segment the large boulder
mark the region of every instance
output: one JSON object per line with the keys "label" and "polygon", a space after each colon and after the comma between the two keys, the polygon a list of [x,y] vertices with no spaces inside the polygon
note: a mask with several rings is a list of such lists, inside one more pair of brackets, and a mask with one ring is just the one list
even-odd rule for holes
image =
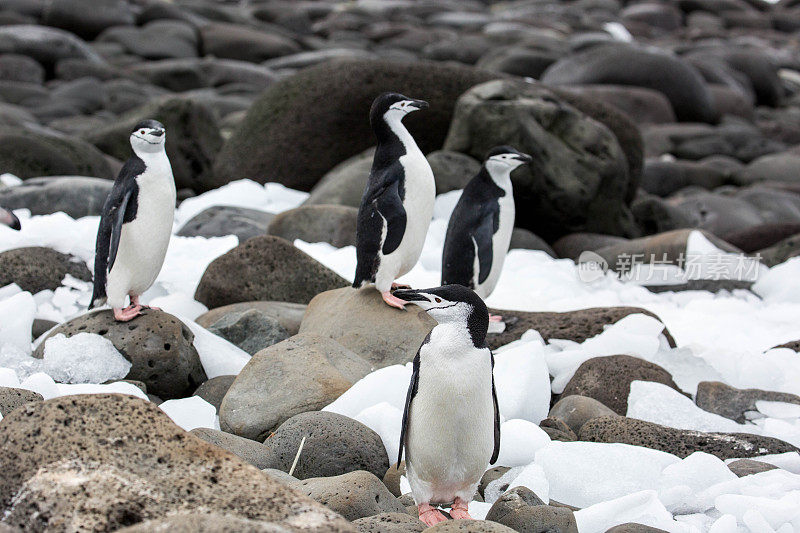
{"label": "large boulder", "polygon": [[565,89],[568,93],[573,93],[587,99],[595,99],[607,104],[628,115],[636,124],[655,123],[668,123],[675,122],[675,115],[669,101],[663,93],[652,89],[631,86],[609,85],[601,85],[589,85],[571,86]]}
{"label": "large boulder", "polygon": [[516,225],[529,229],[547,240],[552,240],[566,233],[577,231],[590,231],[635,237],[638,231],[626,205],[631,179],[628,159],[614,133],[605,125],[587,115],[544,86],[509,80],[496,80],[472,88],[459,98],[450,130],[444,148],[468,154],[481,160],[492,147],[506,143],[534,156],[531,165],[519,168],[512,174],[517,212]]}
{"label": "large boulder", "polygon": [[705,452],[716,456],[723,460],[733,458],[747,458],[780,453],[800,451],[795,446],[775,438],[744,433],[710,433],[672,428],[641,420],[619,416],[594,418],[586,422],[580,430],[579,437],[580,441],[615,443],[621,443],[645,447],[662,451],[684,458],[697,451]]}
{"label": "large boulder", "polygon": [[208,107],[189,99],[175,97],[149,103],[128,112],[117,120],[105,127],[91,131],[86,139],[104,152],[123,161],[131,157],[130,134],[136,124],[142,120],[152,118],[164,124],[167,132],[166,151],[170,161],[177,188],[189,188],[199,193],[214,188],[207,180],[213,160],[222,144],[222,140],[216,119]]}
{"label": "large boulder", "polygon": [[92,277],[85,263],[76,257],[43,247],[27,247],[8,250],[0,253],[0,287],[10,284],[15,283],[21,288],[34,294],[43,290],[54,290],[61,286],[66,274],[84,281],[91,281]]}
{"label": "large boulder", "polygon": [[299,479],[336,476],[360,470],[364,470],[382,478],[389,466],[386,450],[379,435],[371,429],[357,421],[339,414],[322,411],[313,411],[295,415],[280,426],[264,443],[269,448],[270,468],[287,471],[291,468],[301,443],[305,437],[302,451],[295,468],[293,475]]}
{"label": "large boulder", "polygon": [[423,341],[436,322],[425,312],[410,306],[406,312],[387,306],[373,287],[366,287],[362,289],[344,288],[319,294],[310,302],[300,329],[300,333],[309,333],[333,339],[372,364],[376,369],[395,364],[404,364],[412,360]]}
{"label": "large boulder", "polygon": [[42,23],[45,25],[60,28],[68,31],[86,39],[93,39],[107,28],[114,26],[124,26],[134,24],[135,18],[132,7],[127,1],[121,0],[50,0],[43,12]]}
{"label": "large boulder", "polygon": [[80,395],[62,397],[16,410],[0,422],[0,454],[5,473],[0,478],[0,507],[4,511],[4,524],[35,531],[113,531],[145,521],[183,512],[227,514],[238,519],[248,519],[262,523],[274,522],[287,528],[303,527],[316,532],[346,532],[354,530],[341,517],[299,493],[285,487],[235,456],[183,431],[152,403],[124,395]]}
{"label": "large boulder", "polygon": [[335,476],[304,479],[300,484],[297,489],[351,521],[384,513],[404,513],[405,509],[380,480],[372,473],[362,470]]}
{"label": "large boulder", "polygon": [[194,298],[210,308],[240,302],[259,300],[273,300],[307,304],[318,293],[348,285],[347,281],[282,238],[271,236],[260,236],[249,240],[216,259],[208,266],[199,283]]}
{"label": "large boulder", "polygon": [[68,137],[57,137],[49,134],[20,130],[7,130],[0,134],[0,170],[13,174],[23,179],[41,176],[62,176],[67,175],[90,176],[109,179],[114,177],[112,169],[107,159],[96,147],[79,139]]}
{"label": "large boulder", "polygon": [[356,226],[358,211],[355,207],[340,205],[307,205],[288,210],[276,215],[269,225],[267,233],[280,237],[292,242],[297,238],[307,242],[326,242],[338,248],[346,246],[356,246]]}
{"label": "large boulder", "polygon": [[233,180],[246,178],[260,182],[275,181],[295,189],[308,190],[328,171],[341,162],[375,144],[375,139],[368,120],[369,109],[375,97],[386,91],[394,91],[429,101],[430,109],[408,117],[406,123],[424,153],[440,148],[451,120],[455,101],[468,88],[498,76],[487,72],[468,67],[441,63],[361,60],[330,61],[305,69],[297,74],[272,85],[253,105],[242,122],[224,146],[215,162],[214,173],[217,186]]}
{"label": "large boulder", "polygon": [[220,409],[220,424],[223,430],[248,438],[263,441],[268,434],[289,418],[299,413],[321,409],[332,402],[370,372],[371,368],[367,362],[331,339],[310,334],[300,334],[264,349],[253,356],[236,378],[223,399]]}
{"label": "large boulder", "polygon": [[559,85],[608,84],[644,87],[659,91],[668,98],[678,119],[684,121],[714,122],[717,118],[714,114],[712,97],[703,79],[694,67],[676,56],[630,45],[616,43],[593,47],[562,59],[549,67],[540,78],[545,83]]}
{"label": "large boulder", "polygon": [[12,187],[0,188],[0,205],[10,209],[29,209],[32,215],[42,215],[55,213],[61,211],[76,219],[85,216],[99,216],[106,199],[113,185],[111,180],[98,178],[73,176],[45,177],[28,179],[22,184]]}
{"label": "large boulder", "polygon": [[101,64],[104,62],[100,55],[96,52],[84,41],[69,32],[54,28],[44,26],[21,24],[17,25],[0,26],[0,53],[14,53],[31,57],[36,60],[47,68],[52,69],[59,60],[70,58],[78,58]]}
{"label": "large boulder", "polygon": [[[175,317],[161,311],[147,310],[132,322],[116,322],[111,310],[101,310],[76,317],[52,330],[47,338],[60,334],[70,337],[79,333],[92,333],[100,335],[111,341],[114,346],[132,365],[125,379],[141,381],[146,385],[148,392],[164,399],[181,398],[188,396],[207,378],[193,343],[194,335],[188,327]],[[34,357],[43,358],[46,338],[34,352]]]}
{"label": "large boulder", "polygon": [[364,151],[343,161],[326,173],[311,190],[309,196],[303,205],[335,204],[358,208],[360,204],[374,158],[375,148],[371,147]]}
{"label": "large boulder", "polygon": [[10,387],[0,387],[0,415],[4,417],[8,416],[14,409],[30,403],[43,401],[42,395],[38,393],[29,390]]}

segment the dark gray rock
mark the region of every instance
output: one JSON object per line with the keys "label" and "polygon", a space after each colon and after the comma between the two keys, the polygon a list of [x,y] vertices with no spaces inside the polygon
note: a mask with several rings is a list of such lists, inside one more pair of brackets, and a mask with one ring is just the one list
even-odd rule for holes
{"label": "dark gray rock", "polygon": [[264,443],[270,450],[270,467],[285,471],[289,470],[296,456],[302,439],[306,439],[293,475],[299,479],[336,476],[360,470],[366,470],[376,476],[383,476],[389,465],[385,448],[379,435],[363,424],[347,417],[329,412],[320,411],[302,413],[294,416],[282,424]]}
{"label": "dark gray rock", "polygon": [[[149,392],[165,399],[182,398],[191,394],[199,385],[207,380],[197,352],[193,345],[194,335],[180,320],[162,311],[148,310],[131,322],[116,322],[111,310],[103,310],[76,317],[54,329],[49,336],[63,334],[67,337],[83,332],[101,335],[111,341],[115,348],[133,364],[126,379],[144,382]],[[42,342],[33,354],[42,359],[45,342]]]}
{"label": "dark gray rock", "polygon": [[182,21],[172,20],[155,20],[140,27],[130,26],[118,26],[110,28],[102,33],[97,40],[101,42],[109,42],[121,44],[126,52],[146,59],[155,60],[174,58],[196,57],[198,55],[199,39],[195,26]]}
{"label": "dark gray rock", "polygon": [[195,428],[189,432],[199,438],[213,445],[228,451],[236,455],[246,462],[260,469],[265,468],[268,463],[267,456],[268,449],[262,443],[244,438],[235,435],[212,429],[206,428]]}
{"label": "dark gray rock", "polygon": [[69,175],[114,178],[113,172],[103,153],[93,146],[76,138],[61,137],[28,131],[6,131],[0,135],[0,168],[23,179],[41,176],[62,176]]}
{"label": "dark gray rock", "polygon": [[757,253],[761,258],[762,262],[767,266],[771,267],[786,261],[791,258],[800,255],[800,233],[791,236],[780,241],[774,245],[757,251]]}
{"label": "dark gray rock", "polygon": [[359,533],[418,533],[425,530],[427,526],[417,518],[402,511],[400,512],[390,512],[380,513],[375,515],[357,519],[352,522],[357,529]]}
{"label": "dark gray rock", "polygon": [[505,492],[492,506],[486,516],[486,520],[496,522],[509,527],[515,531],[523,533],[577,533],[578,529],[573,512],[566,508],[547,505],[528,488],[521,486]]}
{"label": "dark gray rock", "polygon": [[111,180],[96,178],[67,176],[63,177],[55,177],[30,178],[22,184],[14,187],[0,188],[0,205],[10,209],[16,209],[25,208],[30,210],[32,215],[44,215],[61,211],[76,219],[85,216],[98,216],[113,184]]}
{"label": "dark gray rock", "polygon": [[372,165],[375,149],[371,148],[350,158],[337,165],[324,175],[312,189],[309,197],[303,205],[336,204],[358,208],[360,203],[370,170]]}
{"label": "dark gray rock", "polygon": [[273,58],[300,52],[300,47],[291,40],[281,35],[264,31],[260,31],[243,26],[225,23],[214,23],[200,27],[200,33],[204,55],[212,55],[218,57],[248,61],[259,63]]}
{"label": "dark gray rock", "polygon": [[141,62],[130,66],[129,70],[133,73],[142,77],[154,84],[167,89],[180,92],[204,88],[220,88],[231,87],[237,92],[253,91],[260,92],[276,80],[275,75],[267,68],[244,61],[206,57]]}
{"label": "dark gray rock", "polygon": [[664,94],[656,90],[641,87],[618,85],[582,85],[580,86],[568,86],[565,90],[587,99],[596,99],[615,108],[629,116],[637,125],[651,123],[668,123],[675,122],[675,115],[670,102]]}
{"label": "dark gray rock", "polygon": [[30,403],[43,401],[42,395],[38,393],[29,390],[10,387],[0,387],[0,415],[7,417],[13,410]]}
{"label": "dark gray rock", "polygon": [[578,260],[582,252],[587,251],[596,251],[607,246],[621,244],[628,240],[624,238],[610,235],[582,232],[578,232],[565,235],[554,242],[552,246],[558,257]]}
{"label": "dark gray rock", "polygon": [[278,320],[254,308],[240,313],[230,313],[225,315],[206,329],[225,339],[252,355],[265,348],[289,338],[289,334],[282,326]]}
{"label": "dark gray rock", "polygon": [[557,257],[556,253],[553,250],[547,243],[547,242],[530,231],[522,228],[513,228],[511,239],[509,246],[509,250],[515,249],[536,250],[544,251],[545,252],[552,257]]}
{"label": "dark gray rock", "polygon": [[93,39],[105,29],[114,26],[132,25],[135,19],[132,7],[128,2],[121,0],[50,0],[43,12],[42,24],[64,29],[85,39]]}
{"label": "dark gray rock", "polygon": [[796,183],[798,174],[800,171],[800,154],[791,151],[765,155],[756,159],[749,164],[735,175],[737,182],[744,184],[750,184],[761,181],[778,181],[790,183]]}
{"label": "dark gray rock", "polygon": [[726,184],[729,180],[728,174],[712,167],[691,161],[647,159],[644,166],[640,186],[649,193],[665,197],[685,187],[696,186],[711,190]]}
{"label": "dark gray rock", "polygon": [[211,206],[193,217],[182,226],[177,235],[189,237],[193,236],[214,237],[232,235],[236,235],[241,243],[253,237],[267,234],[267,227],[276,215],[258,210],[234,206]]}
{"label": "dark gray rock", "polygon": [[477,175],[481,167],[481,162],[467,155],[457,152],[438,150],[428,154],[426,157],[433,171],[436,184],[436,194],[442,194],[454,190],[463,189],[469,181]]}
{"label": "dark gray rock", "polygon": [[296,335],[299,331],[300,326],[306,309],[306,305],[286,302],[266,301],[254,301],[250,302],[242,302],[215,308],[200,316],[194,321],[206,328],[218,321],[228,314],[238,314],[249,310],[254,309],[278,321],[283,328],[291,335]]}
{"label": "dark gray rock", "polygon": [[0,79],[8,81],[13,81],[31,83],[43,83],[45,76],[44,68],[38,62],[31,58],[23,55],[13,54],[4,54],[0,56]]}
{"label": "dark gray rock", "polygon": [[351,351],[330,339],[310,334],[303,333],[261,350],[249,360],[227,392],[220,407],[220,429],[248,438],[262,441],[283,422],[299,413],[321,409],[331,403],[371,370],[370,365]]}
{"label": "dark gray rock", "polygon": [[[478,494],[485,498],[485,489],[490,483],[502,477],[511,468],[503,466],[496,466],[498,467],[493,467],[486,471],[482,477],[478,487]],[[504,490],[507,489],[507,485],[500,490]]]}
{"label": "dark gray rock", "polygon": [[221,403],[225,395],[236,377],[235,375],[222,375],[209,379],[200,385],[193,393],[194,396],[199,396],[215,407],[218,414]]}
{"label": "dark gray rock", "polygon": [[356,225],[358,213],[358,209],[349,206],[339,205],[304,205],[293,209],[287,210],[275,216],[268,226],[267,233],[294,242],[295,238],[308,242],[326,242],[338,248],[346,246],[356,246]]}
{"label": "dark gray rock", "polygon": [[339,287],[347,286],[348,282],[285,240],[274,236],[260,236],[249,240],[214,260],[207,268],[198,285],[194,298],[210,308],[240,302],[258,300],[272,300],[307,304],[316,294]]}
{"label": "dark gray rock", "polygon": [[580,429],[587,421],[600,416],[614,416],[616,413],[595,398],[578,395],[568,395],[562,394],[560,398],[551,408],[548,416],[562,420],[576,435],[580,433]]}
{"label": "dark gray rock", "polygon": [[753,253],[775,245],[787,238],[800,233],[800,223],[794,222],[771,222],[722,235],[721,238],[725,241],[746,253]]}
{"label": "dark gray rock", "polygon": [[627,523],[615,526],[606,531],[606,533],[668,533],[664,530],[643,524],[633,523]]}
{"label": "dark gray rock", "polygon": [[798,452],[797,448],[790,444],[775,438],[743,433],[707,433],[689,430],[676,429],[640,420],[618,416],[616,417],[599,417],[588,421],[582,426],[579,436],[580,440],[592,442],[621,443],[664,451],[683,458],[697,451],[703,451],[724,460],[732,458],[748,458],[777,453]]}
{"label": "dark gray rock", "polygon": [[763,462],[750,459],[740,459],[730,463],[727,465],[731,471],[739,477],[742,477],[772,470],[778,468],[773,465]]}
{"label": "dark gray rock", "polygon": [[479,68],[517,76],[539,79],[544,71],[559,58],[554,52],[532,49],[528,49],[513,45],[505,47],[499,47],[492,49],[482,56],[476,64]]}
{"label": "dark gray rock", "polygon": [[741,424],[745,423],[747,419],[745,414],[749,411],[757,411],[756,402],[761,401],[782,402],[800,405],[800,397],[793,394],[755,389],[738,389],[720,382],[709,382],[705,381],[698,384],[695,402],[700,408],[736,421]]}
{"label": "dark gray rock", "polygon": [[30,57],[46,67],[52,68],[59,60],[67,58],[80,58],[99,63],[103,62],[100,56],[95,52],[83,41],[71,33],[59,29],[43,26],[22,24],[22,25],[0,26],[0,53],[13,53]]}
{"label": "dark gray rock", "polygon": [[548,434],[549,438],[553,441],[572,442],[577,440],[577,435],[564,421],[558,418],[548,417],[539,422],[539,427]]}
{"label": "dark gray rock", "polygon": [[628,407],[627,403],[632,381],[650,381],[666,385],[680,392],[679,388],[667,371],[655,364],[636,357],[625,355],[614,355],[603,357],[596,357],[588,360],[581,364],[565,387],[562,396],[578,395],[596,399],[616,413],[623,416],[627,413]]}
{"label": "dark gray rock", "polygon": [[402,492],[400,487],[401,481],[401,477],[405,475],[406,471],[405,465],[405,461],[401,461],[399,465],[395,463],[387,470],[383,477],[383,482],[392,494],[398,497],[402,496]]}
{"label": "dark gray rock", "polygon": [[0,286],[16,283],[20,288],[33,294],[43,290],[54,290],[61,286],[66,274],[84,281],[91,281],[92,277],[85,263],[76,257],[43,247],[27,247],[8,250],[0,253]]}
{"label": "dark gray rock", "polygon": [[297,488],[299,492],[303,493],[349,520],[354,520],[386,513],[392,513],[405,514],[405,509],[373,473],[361,470],[335,476],[310,478],[304,479]]}

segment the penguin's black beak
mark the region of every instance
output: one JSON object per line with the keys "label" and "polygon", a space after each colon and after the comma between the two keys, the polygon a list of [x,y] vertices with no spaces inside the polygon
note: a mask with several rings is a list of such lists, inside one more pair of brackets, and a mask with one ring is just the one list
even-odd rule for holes
{"label": "penguin's black beak", "polygon": [[525,164],[532,162],[532,158],[530,155],[522,153],[518,153],[513,157],[518,160]]}
{"label": "penguin's black beak", "polygon": [[405,289],[393,291],[392,295],[404,301],[408,302],[412,302],[421,301],[426,302],[431,301],[417,290]]}
{"label": "penguin's black beak", "polygon": [[165,132],[165,130],[161,129],[156,129],[158,130],[154,130],[150,133],[153,135],[159,137],[163,136]]}
{"label": "penguin's black beak", "polygon": [[411,107],[417,110],[421,110],[428,109],[430,104],[426,101],[422,100],[412,100],[410,106]]}
{"label": "penguin's black beak", "polygon": [[21,228],[21,224],[18,218],[11,211],[0,208],[0,222],[6,225],[12,229],[19,231]]}

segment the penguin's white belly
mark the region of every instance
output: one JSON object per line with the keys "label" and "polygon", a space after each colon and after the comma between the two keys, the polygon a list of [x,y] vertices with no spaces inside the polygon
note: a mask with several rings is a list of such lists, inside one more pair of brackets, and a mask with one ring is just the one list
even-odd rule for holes
{"label": "penguin's white belly", "polygon": [[119,245],[115,262],[108,276],[107,287],[108,302],[113,307],[122,307],[126,296],[132,293],[140,295],[152,286],[160,271],[166,255],[174,219],[175,189],[171,171],[168,179],[161,177],[157,179],[146,172],[136,179],[139,186],[137,215],[134,220],[122,226]]}
{"label": "penguin's white belly", "polygon": [[483,299],[487,298],[494,290],[501,274],[510,243],[515,220],[515,208],[512,195],[507,195],[499,199],[500,209],[499,225],[498,231],[493,234],[492,243],[492,265],[489,275],[483,283],[477,283],[478,277],[477,272],[475,277],[476,283],[475,292]]}
{"label": "penguin's white belly", "polygon": [[[433,174],[429,164],[420,151],[416,150],[399,158],[405,170],[405,197],[402,203],[406,213],[406,227],[400,244],[396,250],[384,256],[381,251],[376,281],[378,288],[384,290],[382,286],[390,285],[397,278],[407,273],[413,268],[420,257],[432,217],[435,198],[435,183]],[[386,231],[384,226],[383,238],[385,239]]]}
{"label": "penguin's white belly", "polygon": [[[489,351],[468,347],[445,346],[443,342],[437,342],[433,338],[420,355],[420,373],[418,391],[412,403],[410,414],[406,454],[407,474],[416,503],[450,503],[458,496],[469,501],[488,466],[494,446],[494,409],[491,390],[491,365]],[[441,357],[449,349],[460,349],[463,353]]]}

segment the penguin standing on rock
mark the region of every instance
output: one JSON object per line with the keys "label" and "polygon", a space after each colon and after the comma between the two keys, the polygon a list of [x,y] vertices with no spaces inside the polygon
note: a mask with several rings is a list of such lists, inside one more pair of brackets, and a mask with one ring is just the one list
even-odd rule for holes
{"label": "penguin standing on rock", "polygon": [[[96,243],[94,289],[89,309],[108,302],[113,309],[115,320],[128,321],[139,315],[144,306],[139,303],[139,298],[153,283],[161,270],[172,231],[176,198],[176,190],[170,163],[165,151],[165,130],[162,124],[154,120],[145,120],[136,125],[130,136],[130,141],[134,154],[123,166],[103,207]],[[126,297],[130,297],[130,305],[125,307]]]}
{"label": "penguin standing on rock", "polygon": [[384,93],[374,100],[370,113],[370,121],[378,142],[371,170],[358,213],[357,226],[357,264],[353,287],[359,288],[369,283],[374,284],[388,305],[403,309],[406,302],[394,297],[391,291],[400,287],[394,281],[411,270],[419,258],[432,217],[435,198],[435,184],[432,169],[402,121],[406,114],[429,107],[426,101],[412,99],[396,93]]}
{"label": "penguin standing on rock", "polygon": [[[479,172],[466,186],[449,220],[443,249],[441,281],[443,285],[460,284],[472,289],[482,298],[488,298],[497,284],[510,243],[515,217],[514,197],[510,173],[520,165],[530,163],[533,158],[508,146],[499,146],[491,150]],[[498,321],[502,318],[492,315],[489,320]]]}
{"label": "penguin standing on rock", "polygon": [[395,297],[421,307],[438,322],[423,343],[413,361],[413,370],[402,421],[398,465],[406,449],[406,472],[421,521],[431,526],[446,519],[433,505],[453,503],[450,514],[453,518],[469,519],[468,506],[485,471],[498,458],[500,443],[500,416],[493,375],[494,359],[485,342],[488,326],[488,310],[482,300],[472,290],[460,285],[449,285],[432,289],[395,291]]}
{"label": "penguin standing on rock", "polygon": [[21,225],[19,220],[13,212],[4,208],[0,207],[0,224],[6,225],[12,229],[19,231],[21,229]]}

